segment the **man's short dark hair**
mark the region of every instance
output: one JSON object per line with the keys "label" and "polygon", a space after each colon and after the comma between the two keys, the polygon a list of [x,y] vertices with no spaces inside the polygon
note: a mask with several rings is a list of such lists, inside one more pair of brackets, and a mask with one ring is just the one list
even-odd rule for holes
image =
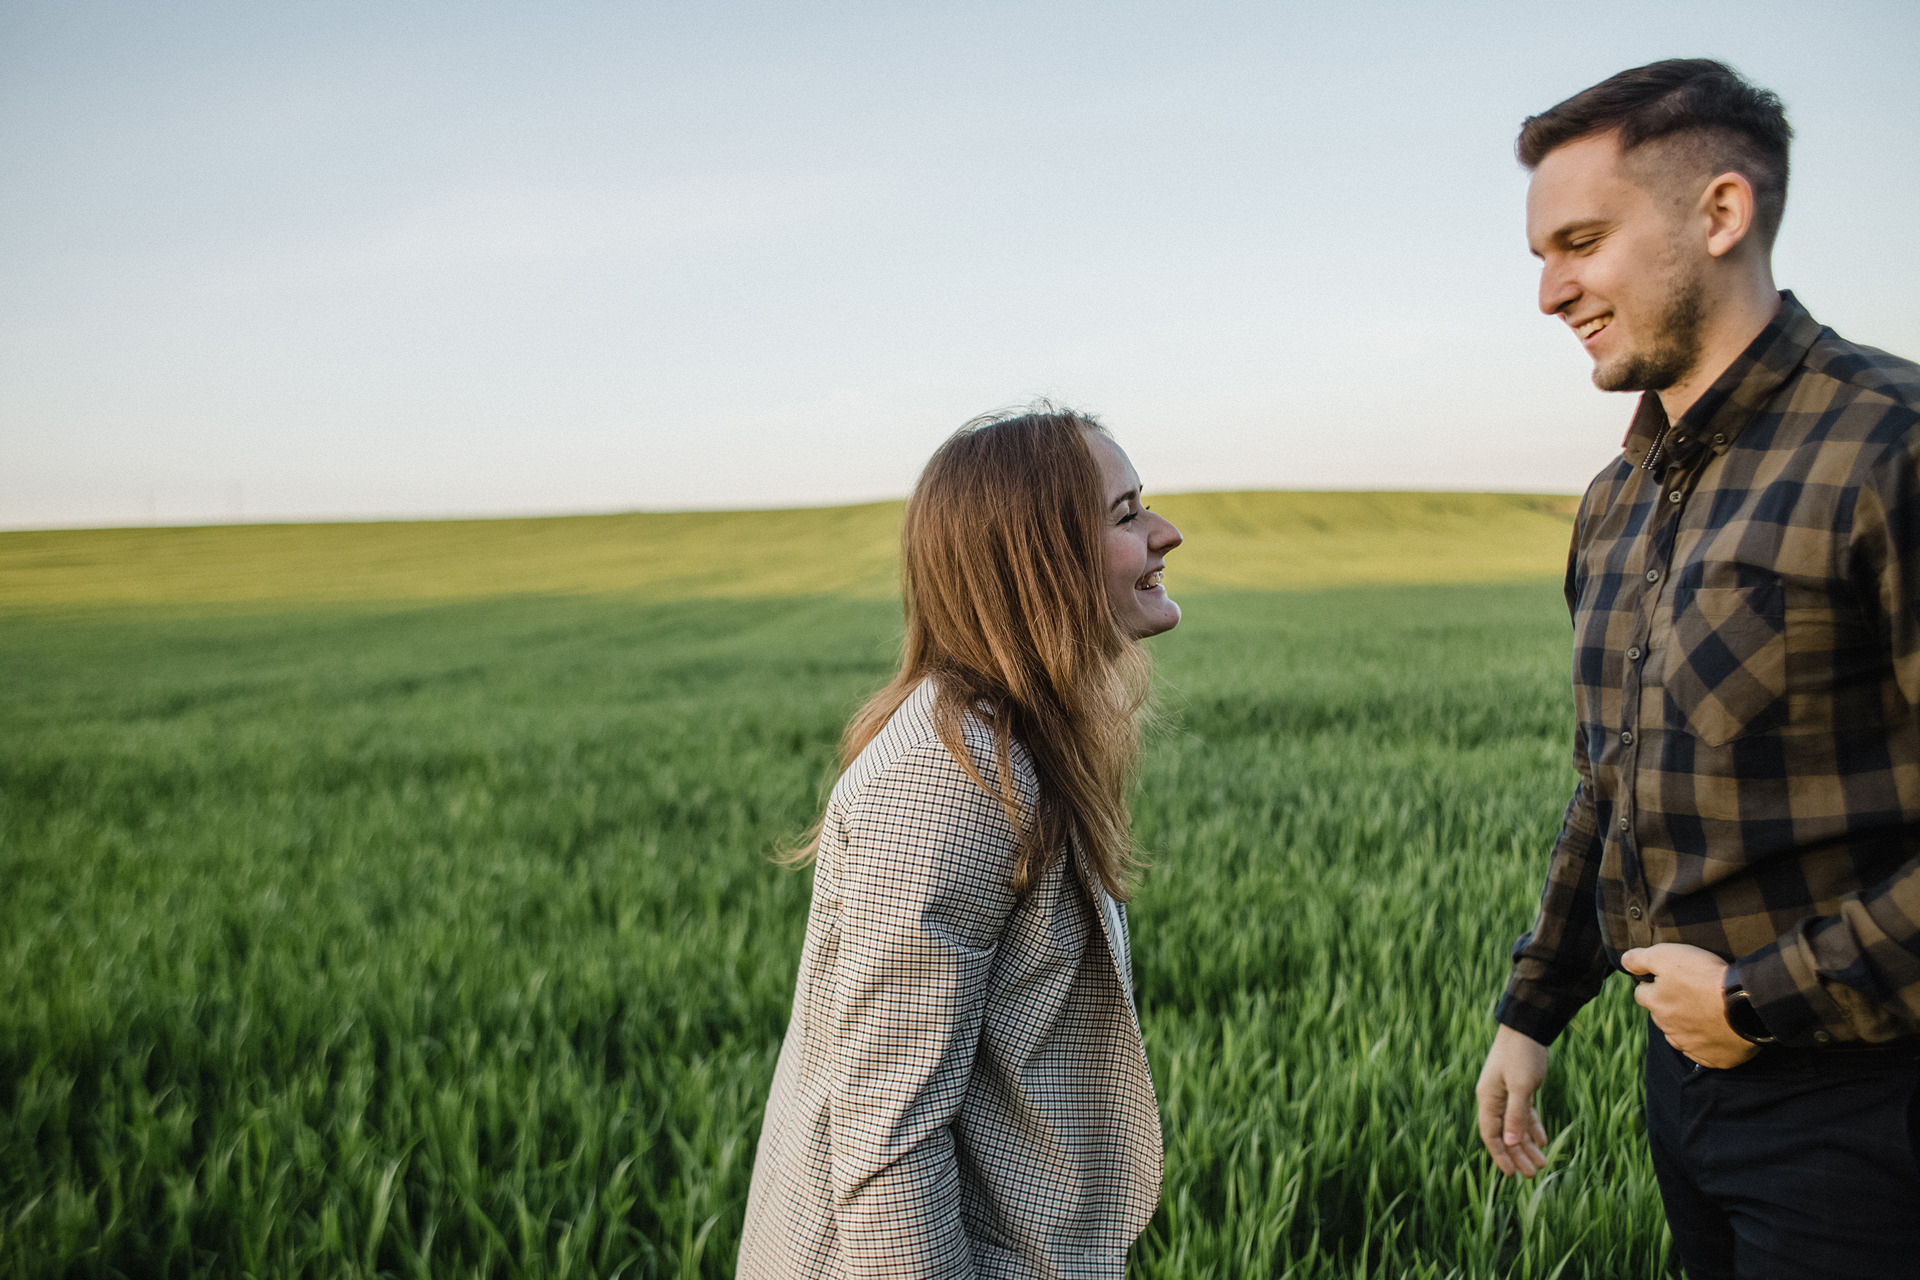
{"label": "man's short dark hair", "polygon": [[1515,147],[1520,162],[1530,170],[1559,147],[1594,134],[1616,131],[1623,154],[1657,141],[1672,139],[1688,145],[1688,158],[1710,173],[1739,172],[1753,185],[1756,201],[1755,225],[1765,244],[1771,245],[1784,212],[1792,131],[1778,95],[1752,84],[1722,62],[1705,58],[1667,60],[1621,72],[1524,121]]}

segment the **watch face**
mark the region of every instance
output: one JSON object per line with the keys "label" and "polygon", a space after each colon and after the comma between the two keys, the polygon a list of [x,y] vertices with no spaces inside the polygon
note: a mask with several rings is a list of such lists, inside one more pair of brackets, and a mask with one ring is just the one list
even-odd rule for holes
{"label": "watch face", "polygon": [[1734,993],[1728,998],[1726,1006],[1728,1023],[1736,1033],[1753,1042],[1760,1043],[1774,1040],[1766,1025],[1752,1005],[1750,996],[1743,990]]}

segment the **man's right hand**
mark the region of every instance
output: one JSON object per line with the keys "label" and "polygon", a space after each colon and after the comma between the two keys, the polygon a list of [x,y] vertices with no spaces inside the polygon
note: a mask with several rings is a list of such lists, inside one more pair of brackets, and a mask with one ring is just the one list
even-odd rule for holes
{"label": "man's right hand", "polygon": [[1548,1048],[1513,1028],[1500,1025],[1476,1088],[1479,1133],[1490,1155],[1503,1174],[1531,1178],[1545,1167],[1547,1136],[1533,1101],[1546,1075],[1549,1056]]}

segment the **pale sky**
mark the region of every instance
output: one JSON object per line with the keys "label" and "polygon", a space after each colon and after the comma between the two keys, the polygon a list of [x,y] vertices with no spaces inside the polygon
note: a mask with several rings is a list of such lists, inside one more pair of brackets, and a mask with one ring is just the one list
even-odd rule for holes
{"label": "pale sky", "polygon": [[1920,4],[1893,3],[1511,5],[1170,3],[181,3],[0,0],[0,527],[822,504],[902,495],[939,439],[972,414],[1044,394],[1104,416],[1152,488],[1426,488],[1575,492],[1616,451],[1632,399],[1597,392],[1565,326],[1538,315],[1512,139],[1520,120],[1616,70],[1666,56],[1719,56],[1784,97],[1799,137],[1776,274],[1819,318],[1850,338],[1919,358]]}

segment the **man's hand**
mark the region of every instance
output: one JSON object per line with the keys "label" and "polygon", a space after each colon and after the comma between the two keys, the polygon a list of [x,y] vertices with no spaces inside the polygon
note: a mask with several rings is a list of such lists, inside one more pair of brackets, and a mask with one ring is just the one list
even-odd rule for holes
{"label": "man's hand", "polygon": [[1622,965],[1631,974],[1653,974],[1653,980],[1637,984],[1634,1000],[1647,1010],[1670,1044],[1691,1060],[1709,1068],[1724,1069],[1740,1065],[1758,1053],[1758,1047],[1737,1034],[1726,1021],[1724,987],[1727,964],[1711,952],[1685,944],[1663,943],[1627,951],[1622,957]]}
{"label": "man's hand", "polygon": [[1548,1048],[1513,1028],[1500,1025],[1476,1087],[1478,1127],[1483,1142],[1501,1173],[1531,1178],[1547,1165],[1544,1149],[1548,1139],[1533,1099],[1545,1076],[1549,1057]]}

